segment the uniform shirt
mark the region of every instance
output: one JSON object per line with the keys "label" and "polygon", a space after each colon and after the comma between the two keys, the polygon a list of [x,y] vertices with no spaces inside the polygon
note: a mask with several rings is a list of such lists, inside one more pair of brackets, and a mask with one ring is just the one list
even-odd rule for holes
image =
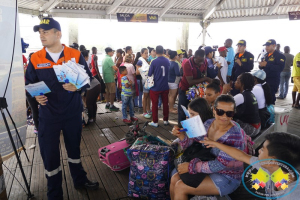
{"label": "uniform shirt", "polygon": [[285,64],[285,56],[277,51],[275,50],[272,55],[266,54],[264,58],[262,59],[265,60],[267,63],[268,64],[264,67],[258,67],[261,69],[265,71],[266,73],[266,82],[270,84],[271,85],[273,85],[269,83],[279,83],[280,81],[280,74],[284,68]]}
{"label": "uniform shirt", "polygon": [[284,66],[283,72],[290,72],[291,70],[291,66],[293,66],[293,65],[294,56],[292,56],[294,55],[287,53],[282,54],[286,57],[285,68]]}
{"label": "uniform shirt", "polygon": [[230,64],[228,66],[228,71],[227,75],[230,76],[232,75],[232,71],[234,64],[235,53],[233,48],[232,47],[228,47],[230,48],[227,48],[228,52],[227,54],[226,61],[230,62]]}
{"label": "uniform shirt", "polygon": [[121,79],[122,89],[121,95],[124,96],[132,96],[132,92],[131,87],[126,87],[127,82],[129,85],[129,80],[127,76],[123,76]]}
{"label": "uniform shirt", "polygon": [[[249,72],[253,69],[254,65],[254,55],[247,51],[245,51],[243,55],[240,58],[238,52],[235,56],[234,64],[232,72],[232,80],[235,81],[236,81],[237,77],[241,74],[245,72]],[[239,58],[242,64],[241,66],[235,61]]]}
{"label": "uniform shirt", "polygon": [[[28,65],[27,70],[25,76],[26,81],[25,82],[26,85],[44,81],[51,91],[51,92],[45,95],[49,101],[44,105],[39,107],[39,117],[44,119],[53,120],[62,120],[70,118],[76,115],[81,113],[83,109],[81,96],[81,92],[78,91],[74,92],[69,92],[65,90],[62,86],[64,83],[59,82],[55,73],[53,69],[53,65],[59,65],[63,63],[63,62],[67,62],[73,58],[80,64],[84,66],[87,74],[92,78],[92,76],[84,59],[80,52],[77,50],[67,47],[64,44],[64,49],[60,56],[59,60],[55,63],[51,57],[46,51],[45,48],[33,54]],[[82,88],[82,90],[86,90],[89,86],[87,85]]]}
{"label": "uniform shirt", "polygon": [[162,56],[160,56],[153,60],[150,66],[150,68],[148,74],[149,77],[153,75],[154,75],[154,86],[150,89],[153,91],[162,91],[169,90],[168,84],[168,80],[170,63],[168,59]]}
{"label": "uniform shirt", "polygon": [[115,67],[115,65],[112,59],[109,55],[106,55],[102,62],[102,70],[103,78],[105,83],[114,83],[115,81],[115,77],[114,79],[115,72],[113,68],[114,65]]}
{"label": "uniform shirt", "polygon": [[294,58],[293,64],[292,77],[300,77],[300,67],[297,67],[297,62],[299,62],[300,60],[300,53],[298,53]]}

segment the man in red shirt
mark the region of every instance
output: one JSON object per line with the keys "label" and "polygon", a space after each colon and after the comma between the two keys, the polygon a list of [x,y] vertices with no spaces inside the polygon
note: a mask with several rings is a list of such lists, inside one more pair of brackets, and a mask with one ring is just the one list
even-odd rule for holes
{"label": "man in red shirt", "polygon": [[205,51],[201,49],[196,51],[194,56],[188,59],[188,61],[182,66],[183,70],[183,76],[181,81],[179,85],[179,91],[178,112],[178,123],[180,126],[180,122],[186,119],[186,116],[181,106],[181,105],[187,107],[189,103],[189,100],[187,99],[186,92],[191,86],[204,82],[211,82],[212,79],[207,77],[207,62],[205,62]]}
{"label": "man in red shirt", "polygon": [[92,52],[91,65],[92,67],[91,72],[93,77],[94,77],[100,82],[101,75],[100,74],[98,66],[97,48],[96,47],[92,47]]}

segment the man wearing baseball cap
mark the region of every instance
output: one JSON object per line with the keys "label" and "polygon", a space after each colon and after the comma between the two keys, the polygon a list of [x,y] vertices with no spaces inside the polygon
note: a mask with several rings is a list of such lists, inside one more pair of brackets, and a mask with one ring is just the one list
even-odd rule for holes
{"label": "man wearing baseball cap", "polygon": [[259,62],[259,68],[265,71],[266,73],[266,82],[270,85],[272,97],[273,99],[272,104],[274,104],[275,106],[276,97],[275,95],[278,90],[280,82],[280,74],[284,68],[285,66],[285,60],[286,60],[285,56],[276,50],[276,42],[274,39],[270,39],[262,46],[266,46],[266,49],[267,53],[262,60],[262,62]]}
{"label": "man wearing baseball cap", "polygon": [[114,105],[114,101],[116,93],[116,88],[115,79],[114,77],[118,69],[112,59],[112,55],[113,56],[115,51],[112,48],[108,47],[105,49],[106,55],[102,62],[102,69],[103,79],[105,83],[106,89],[106,94],[105,98],[107,103],[106,104],[106,109],[110,109],[110,111],[119,111],[119,108],[115,107]]}
{"label": "man wearing baseball cap", "polygon": [[[87,189],[96,189],[100,186],[98,182],[92,182],[87,179],[86,173],[82,166],[80,158],[80,147],[82,126],[81,119],[83,109],[81,97],[81,92],[75,86],[70,83],[59,83],[53,68],[54,65],[60,65],[71,60],[84,66],[86,73],[92,78],[90,71],[80,51],[70,48],[60,42],[62,34],[60,24],[52,18],[43,18],[39,25],[33,27],[34,32],[39,32],[41,42],[44,48],[32,55],[25,75],[26,85],[44,81],[51,91],[50,93],[34,97],[40,105],[39,114],[39,128],[38,137],[41,155],[44,164],[48,190],[47,195],[49,200],[59,200],[63,199],[62,181],[62,169],[60,159],[60,151],[59,147],[60,143],[60,132],[63,131],[65,145],[68,155],[68,161],[71,174],[76,189],[86,188]],[[86,85],[80,90],[84,90],[90,86]]]}
{"label": "man wearing baseball cap", "polygon": [[[249,72],[253,69],[254,65],[254,58],[253,54],[247,51],[246,50],[246,41],[244,40],[240,40],[237,45],[237,53],[235,56],[234,63],[232,71],[232,75],[231,79],[234,83],[236,81],[238,76],[243,73],[248,72]],[[232,95],[235,95],[239,93],[239,91],[234,88],[233,89],[231,92]]]}
{"label": "man wearing baseball cap", "polygon": [[217,48],[220,55],[217,60],[218,63],[216,65],[217,68],[219,68],[218,78],[220,81],[222,86],[223,85],[228,83],[227,80],[228,68],[228,64],[226,60],[227,53],[228,51],[226,47],[225,46]]}

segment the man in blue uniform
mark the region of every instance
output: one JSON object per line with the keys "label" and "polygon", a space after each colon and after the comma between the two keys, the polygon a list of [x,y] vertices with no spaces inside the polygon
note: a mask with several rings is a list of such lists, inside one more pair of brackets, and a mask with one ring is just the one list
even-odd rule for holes
{"label": "man in blue uniform", "polygon": [[262,46],[266,46],[266,49],[267,53],[262,60],[262,62],[259,62],[259,68],[265,71],[266,73],[266,81],[270,86],[273,102],[272,102],[275,106],[276,97],[275,95],[278,90],[280,82],[280,74],[283,70],[285,65],[285,60],[286,60],[285,56],[276,50],[276,42],[274,39],[270,39]]}
{"label": "man in blue uniform", "polygon": [[[232,86],[233,85],[234,86],[235,83],[234,83],[239,75],[246,72],[250,72],[253,69],[254,65],[254,58],[253,54],[247,51],[246,50],[246,41],[244,40],[240,40],[237,45],[237,54],[235,55],[234,62],[231,79],[233,82]],[[232,91],[231,92],[231,93],[233,96],[239,93],[241,93],[233,87]]]}
{"label": "man in blue uniform", "polygon": [[[81,121],[82,106],[81,93],[75,86],[69,83],[64,84],[59,82],[53,69],[53,65],[60,65],[71,60],[76,62],[84,66],[87,73],[92,78],[91,74],[83,57],[79,51],[65,46],[60,42],[61,36],[61,31],[60,24],[52,18],[43,18],[40,25],[34,26],[34,31],[39,32],[41,41],[44,48],[32,55],[25,75],[26,81],[26,85],[42,81],[50,88],[51,93],[35,97],[40,106],[39,125],[38,139],[46,174],[48,190],[47,195],[49,200],[58,200],[63,199],[62,180],[62,173],[60,163],[60,155],[59,144],[60,132],[63,131],[64,140],[68,156],[68,161],[75,188],[78,189],[84,188],[89,189],[96,189],[100,186],[98,182],[92,182],[87,179],[86,173],[82,166],[80,158],[80,146],[82,126]],[[84,90],[90,86],[86,85],[81,89]]]}

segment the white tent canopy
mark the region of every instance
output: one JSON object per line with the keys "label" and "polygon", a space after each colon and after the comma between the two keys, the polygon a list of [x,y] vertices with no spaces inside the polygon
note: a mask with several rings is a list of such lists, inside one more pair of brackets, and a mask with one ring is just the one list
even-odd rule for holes
{"label": "white tent canopy", "polygon": [[54,17],[83,18],[108,19],[116,19],[116,13],[132,13],[155,14],[159,15],[160,20],[165,21],[192,22],[208,21],[213,22],[243,21],[250,20],[256,20],[275,19],[288,18],[288,12],[300,10],[300,0],[19,0],[19,12],[24,14],[39,15],[46,13],[50,14]]}

